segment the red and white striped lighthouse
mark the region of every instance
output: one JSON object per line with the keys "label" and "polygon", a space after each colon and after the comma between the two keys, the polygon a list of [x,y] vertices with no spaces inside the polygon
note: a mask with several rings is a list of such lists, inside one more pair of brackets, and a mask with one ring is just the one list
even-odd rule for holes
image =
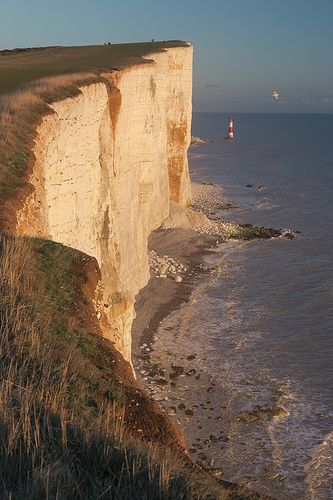
{"label": "red and white striped lighthouse", "polygon": [[232,116],[230,113],[229,121],[229,125],[228,138],[229,140],[233,140],[234,138],[233,125],[233,121]]}

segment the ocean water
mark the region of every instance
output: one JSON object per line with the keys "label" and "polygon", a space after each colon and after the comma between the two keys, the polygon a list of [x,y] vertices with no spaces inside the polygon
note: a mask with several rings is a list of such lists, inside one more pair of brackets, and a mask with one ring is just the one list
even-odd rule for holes
{"label": "ocean water", "polygon": [[[211,144],[193,147],[190,151],[190,167],[198,179],[223,185],[225,194],[237,208],[223,214],[230,221],[255,224],[301,231],[302,235],[290,241],[278,239],[260,242],[225,244],[226,271],[208,287],[196,307],[195,330],[200,330],[200,311],[205,318],[203,329],[209,338],[209,354],[206,363],[211,363],[211,371],[225,384],[229,384],[232,438],[224,451],[222,463],[230,460],[229,469],[240,467],[246,476],[246,460],[257,462],[248,466],[249,475],[256,468],[266,482],[270,475],[281,483],[277,487],[265,487],[266,491],[284,498],[288,496],[333,499],[333,230],[333,115],[293,115],[245,114],[234,115],[236,139],[232,143],[223,140],[227,127],[227,114],[195,114],[193,121],[193,135],[217,141]],[[263,425],[234,422],[232,418],[253,407],[253,403],[264,407],[276,403],[290,414],[285,418],[274,418]],[[251,438],[243,455],[238,441]],[[262,459],[257,444],[261,438],[265,441]],[[274,470],[271,474],[264,469],[266,459]],[[207,316],[213,319],[212,328],[207,327]],[[218,363],[227,370],[218,374]],[[236,469],[232,479],[240,479]],[[256,459],[252,454],[257,447]]]}
{"label": "ocean water", "polygon": [[[208,144],[192,146],[189,153],[192,180],[223,185],[225,195],[235,208],[215,214],[231,221],[288,229],[301,232],[294,240],[277,238],[265,241],[223,243],[206,261],[207,270],[189,301],[163,321],[157,333],[153,360],[169,369],[162,351],[173,359],[182,359],[185,371],[191,367],[199,375],[180,378],[175,387],[160,388],[157,395],[183,428],[192,457],[223,471],[223,477],[282,499],[296,498],[333,499],[333,288],[333,115],[234,114],[235,141],[224,141],[228,125],[228,116],[224,114],[193,114],[193,135],[214,141]],[[265,409],[273,408],[279,415],[248,421],[243,415],[255,415],[256,406]],[[177,408],[181,400],[194,411],[186,415]]]}

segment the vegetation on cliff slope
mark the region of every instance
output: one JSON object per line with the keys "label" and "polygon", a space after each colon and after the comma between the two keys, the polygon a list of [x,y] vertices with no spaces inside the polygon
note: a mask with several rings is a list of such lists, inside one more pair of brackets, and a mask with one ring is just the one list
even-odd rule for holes
{"label": "vegetation on cliff slope", "polygon": [[[96,323],[89,297],[89,281],[86,276],[98,273],[95,261],[82,253],[49,241],[2,237],[0,244],[0,401],[0,484],[1,498],[21,499],[56,498],[60,499],[85,498],[93,499],[112,498],[130,499],[187,498],[244,498],[233,490],[226,490],[198,470],[192,469],[188,461],[177,452],[177,443],[172,441],[172,429],[168,429],[167,420],[137,387],[126,364],[108,342],[94,331]],[[158,431],[167,446],[162,447],[146,441],[144,435],[158,439]],[[82,286],[88,287],[87,293],[82,295]]]}

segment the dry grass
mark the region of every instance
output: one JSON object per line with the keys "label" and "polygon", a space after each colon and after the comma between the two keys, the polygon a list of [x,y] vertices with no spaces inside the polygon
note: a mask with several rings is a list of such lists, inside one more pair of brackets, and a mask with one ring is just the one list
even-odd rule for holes
{"label": "dry grass", "polygon": [[[0,242],[1,253],[0,266],[0,360],[0,486],[1,498],[22,499],[120,498],[124,499],[239,498],[227,493],[197,474],[190,474],[182,461],[156,448],[146,446],[129,436],[123,424],[122,396],[114,391],[111,378],[86,364],[85,348],[70,340],[77,337],[68,321],[60,333],[56,326],[69,302],[55,302],[48,288],[49,277],[42,272],[46,257],[45,243],[24,239],[2,238]],[[71,283],[58,278],[58,282],[65,293],[70,296]],[[54,246],[52,252],[70,257],[60,244],[46,243]],[[103,384],[104,398],[97,399],[101,393],[98,380]]]}
{"label": "dry grass", "polygon": [[78,74],[63,75],[41,79],[17,90],[0,96],[0,204],[8,197],[17,194],[17,190],[26,186],[29,167],[33,160],[32,146],[37,126],[43,115],[49,112],[48,103],[78,94],[78,86],[98,81],[99,77],[92,73],[82,73]]}

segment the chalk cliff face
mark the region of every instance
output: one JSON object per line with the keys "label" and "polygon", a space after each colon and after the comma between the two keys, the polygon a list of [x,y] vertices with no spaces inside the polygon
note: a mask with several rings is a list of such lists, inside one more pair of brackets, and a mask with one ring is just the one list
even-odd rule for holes
{"label": "chalk cliff face", "polygon": [[103,82],[82,87],[78,96],[51,104],[51,113],[44,117],[38,129],[34,151],[36,160],[30,183],[35,187],[18,216],[17,233],[48,238],[80,250],[96,258],[101,269],[102,279],[96,302],[96,313],[100,319],[104,334],[113,341],[127,360],[131,357],[131,326],[133,321],[135,296],[148,280],[147,239],[151,231],[159,227],[169,215],[170,200],[187,207],[191,200],[187,158],[187,149],[190,143],[192,84],[192,46],[167,49],[160,53],[152,53],[146,63],[103,74]]}

